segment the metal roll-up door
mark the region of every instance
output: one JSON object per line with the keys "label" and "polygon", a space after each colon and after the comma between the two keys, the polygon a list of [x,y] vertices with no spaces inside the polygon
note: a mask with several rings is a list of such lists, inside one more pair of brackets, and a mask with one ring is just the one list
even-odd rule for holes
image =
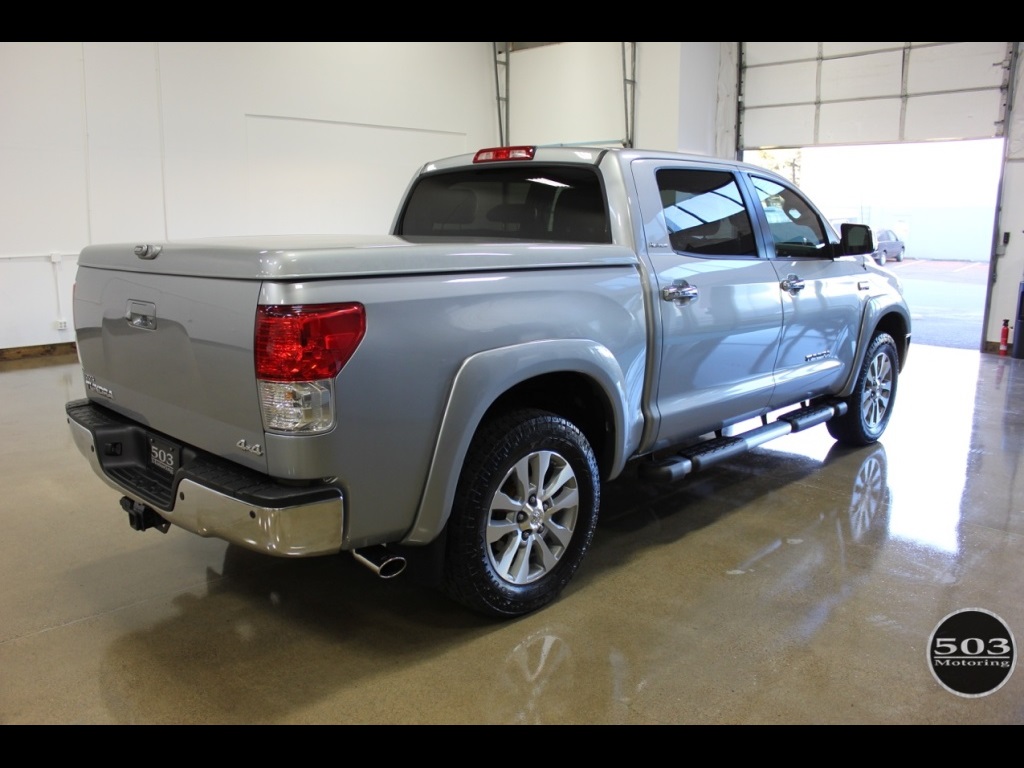
{"label": "metal roll-up door", "polygon": [[1006,97],[1014,43],[1005,42],[741,42],[739,148],[798,147],[992,138],[1005,136]]}

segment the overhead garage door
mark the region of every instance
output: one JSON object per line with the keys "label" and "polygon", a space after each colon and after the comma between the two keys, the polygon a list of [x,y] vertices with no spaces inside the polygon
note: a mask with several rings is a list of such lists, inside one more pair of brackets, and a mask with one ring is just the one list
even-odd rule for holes
{"label": "overhead garage door", "polygon": [[740,148],[747,149],[993,138],[1005,136],[1005,106],[1010,77],[1012,42],[743,42],[741,46]]}

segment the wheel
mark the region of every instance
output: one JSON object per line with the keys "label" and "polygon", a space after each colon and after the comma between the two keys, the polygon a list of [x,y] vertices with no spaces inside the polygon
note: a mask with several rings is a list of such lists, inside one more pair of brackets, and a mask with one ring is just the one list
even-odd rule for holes
{"label": "wheel", "polygon": [[897,253],[896,257],[896,261],[899,262],[903,262],[905,253],[905,249],[901,248],[899,252]]}
{"label": "wheel", "polygon": [[886,251],[882,251],[877,258],[877,262],[880,266],[884,266],[887,261],[887,256],[885,252]]}
{"label": "wheel", "polygon": [[847,413],[826,422],[828,430],[833,438],[846,445],[859,446],[867,445],[878,440],[886,428],[889,421],[896,396],[899,365],[896,343],[888,333],[878,333],[870,344],[854,390],[845,400],[848,407]]}
{"label": "wheel", "polygon": [[597,522],[600,496],[599,472],[594,452],[582,432],[568,420],[544,411],[529,409],[510,412],[483,425],[473,440],[458,485],[448,529],[443,585],[449,596],[473,610],[489,616],[506,618],[530,613],[555,599],[569,582],[589,549]]}

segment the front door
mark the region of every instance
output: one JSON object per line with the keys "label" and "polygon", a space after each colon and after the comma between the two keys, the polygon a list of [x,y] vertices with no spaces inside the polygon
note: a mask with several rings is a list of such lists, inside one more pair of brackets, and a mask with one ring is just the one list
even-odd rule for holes
{"label": "front door", "polygon": [[773,262],[783,303],[784,329],[775,371],[775,388],[771,403],[772,408],[784,407],[824,392],[836,392],[846,383],[855,356],[858,332],[868,293],[868,285],[863,256],[837,256],[836,239],[812,205],[797,190],[753,174],[750,179],[762,206],[774,254]]}

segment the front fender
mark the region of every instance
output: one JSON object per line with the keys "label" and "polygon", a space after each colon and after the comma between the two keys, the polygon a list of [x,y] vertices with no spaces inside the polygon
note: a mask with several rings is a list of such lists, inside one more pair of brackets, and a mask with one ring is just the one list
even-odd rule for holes
{"label": "front fender", "polygon": [[632,446],[636,445],[641,432],[642,418],[637,407],[636,413],[627,415],[627,379],[614,355],[603,345],[589,339],[536,341],[478,353],[466,359],[455,376],[443,416],[423,495],[412,527],[402,544],[426,544],[435,539],[447,523],[459,478],[472,438],[491,405],[503,394],[516,385],[546,374],[569,372],[586,376],[596,384],[608,401],[613,424],[611,439],[613,444],[612,476],[620,473]]}
{"label": "front fender", "polygon": [[901,371],[905,364],[908,352],[911,330],[911,318],[907,306],[900,298],[887,295],[874,296],[866,303],[863,315],[853,364],[850,369],[850,374],[838,397],[845,397],[852,394],[860,374],[868,347],[877,333],[881,331],[889,333],[895,340],[899,354]]}

